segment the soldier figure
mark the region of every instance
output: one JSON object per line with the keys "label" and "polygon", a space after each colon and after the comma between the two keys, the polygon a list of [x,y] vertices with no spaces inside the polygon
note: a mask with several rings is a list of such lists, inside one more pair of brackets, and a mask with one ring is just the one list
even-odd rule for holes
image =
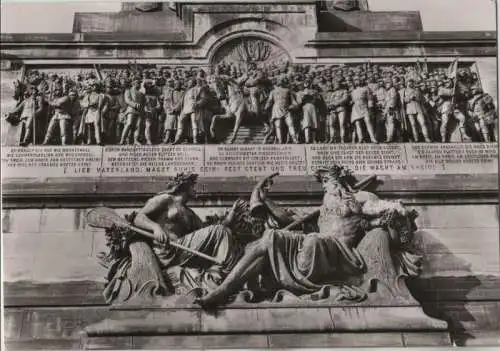
{"label": "soldier figure", "polygon": [[[473,97],[469,101],[468,108],[473,119],[476,130],[482,135],[484,142],[492,142],[498,140],[497,129],[495,125],[498,118],[493,99],[489,94],[483,93],[480,87],[476,86],[472,88]],[[492,126],[496,137],[494,139],[490,133]]]}
{"label": "soldier figure", "polygon": [[151,82],[147,82],[144,86],[145,90],[145,105],[144,109],[145,129],[144,133],[146,142],[149,146],[153,144],[153,131],[154,126],[158,124],[158,118],[161,107],[159,100],[154,87]]}
{"label": "soldier figure", "polygon": [[[346,127],[345,123],[347,102],[348,102],[349,96],[347,90],[342,87],[340,81],[336,80],[333,87],[333,93],[330,98],[331,98],[331,109],[330,116],[334,115],[332,120],[330,117],[331,124],[327,123],[329,126],[330,134],[330,138],[329,142],[332,143],[334,142],[335,132],[334,126],[337,122],[339,126],[340,142],[345,144]],[[329,108],[330,111],[330,105]]]}
{"label": "soldier figure", "polygon": [[[205,79],[201,78],[197,78],[197,85],[199,88],[199,92],[194,106],[196,111],[194,115],[195,117],[198,131],[198,135],[203,137],[204,142],[208,144],[209,138],[209,134],[210,126],[212,121],[214,106],[212,105],[216,104],[217,98],[210,89]],[[235,136],[234,134],[233,141],[234,141]]]}
{"label": "soldier figure", "polygon": [[261,116],[261,104],[265,98],[265,94],[263,85],[264,81],[264,77],[262,71],[258,70],[253,70],[250,74],[249,78],[245,81],[245,86],[248,90],[249,94],[249,101],[250,103],[248,107],[249,112],[253,113],[254,116],[259,117]]}
{"label": "soldier figure", "polygon": [[187,121],[190,121],[192,129],[192,139],[194,144],[197,144],[198,140],[198,136],[200,132],[200,127],[204,127],[202,123],[200,123],[197,108],[196,104],[200,93],[200,88],[197,84],[196,79],[192,78],[188,80],[188,88],[185,92],[182,99],[182,109],[178,120],[177,133],[175,137],[174,144],[178,144],[181,140],[184,135],[184,127]]}
{"label": "soldier figure", "polygon": [[19,138],[19,146],[28,146],[32,142],[34,142],[36,137],[34,129],[35,124],[43,109],[43,99],[38,94],[37,88],[31,84],[24,93],[24,98],[21,102],[10,115],[20,115],[21,129],[21,134]]}
{"label": "soldier figure", "polygon": [[180,107],[182,103],[182,99],[184,94],[184,90],[182,89],[180,81],[176,80],[170,79],[167,84],[169,85],[165,87],[163,94],[164,98],[163,106],[166,117],[165,116],[163,144],[172,143],[175,136],[175,131],[177,130],[178,116],[180,111]]}
{"label": "soldier figure", "polygon": [[301,106],[302,110],[301,126],[304,134],[304,139],[306,144],[312,143],[316,142],[316,133],[318,129],[318,118],[317,111],[316,107],[318,98],[318,94],[315,89],[311,88],[311,83],[308,79],[304,83],[304,89],[298,92],[297,100]]}
{"label": "soldier figure", "polygon": [[419,142],[419,134],[417,128],[417,121],[422,133],[426,142],[431,142],[426,124],[423,110],[421,105],[423,99],[421,94],[419,90],[415,86],[415,82],[412,78],[407,81],[407,86],[404,90],[403,94],[404,98],[405,110],[407,116],[410,122],[414,142]]}
{"label": "soldier figure", "polygon": [[62,145],[68,145],[68,134],[72,121],[75,120],[80,110],[80,108],[75,91],[70,91],[68,95],[64,96],[62,89],[54,90],[54,99],[48,102],[54,109],[54,113],[50,121],[44,140],[43,145],[48,145],[52,138],[57,127],[59,127]]}
{"label": "soldier figure", "polygon": [[439,135],[437,135],[439,132],[440,119],[441,117],[439,112],[440,108],[440,98],[438,94],[438,89],[436,81],[431,81],[430,86],[428,91],[424,93],[424,100],[427,106],[427,110],[430,121],[432,125],[432,140],[436,141],[439,139]]}
{"label": "soldier figure", "polygon": [[291,90],[287,87],[288,81],[286,77],[282,77],[278,79],[277,86],[272,90],[266,103],[265,107],[266,111],[272,107],[271,117],[272,125],[275,131],[277,140],[279,144],[283,144],[282,128],[283,120],[288,128],[288,132],[294,143],[298,144],[298,140],[290,110],[296,106],[296,101]]}
{"label": "soldier figure", "polygon": [[119,79],[119,86],[117,89],[118,94],[116,97],[118,103],[120,107],[117,122],[116,136],[116,140],[119,142],[123,133],[125,126],[127,122],[127,117],[126,113],[128,105],[125,103],[124,92],[128,89],[129,85],[128,79],[123,76]]}
{"label": "soldier figure", "polygon": [[384,85],[384,80],[380,79],[377,82],[377,88],[373,91],[374,97],[374,110],[375,120],[374,124],[377,140],[382,140],[384,136],[383,137],[384,125],[384,121],[386,121],[385,114],[386,95],[387,95],[386,87]]}
{"label": "soldier figure", "polygon": [[327,109],[326,120],[326,131],[325,142],[329,143],[333,143],[335,138],[335,124],[336,118],[335,111],[335,107],[333,103],[333,96],[334,92],[332,84],[329,80],[325,84],[323,92],[322,91],[323,98],[326,104]]}
{"label": "soldier figure", "polygon": [[117,88],[114,79],[106,82],[105,106],[103,110],[103,119],[102,129],[104,137],[104,142],[108,144],[115,144],[117,141],[117,136],[118,120],[121,108],[120,100],[119,95],[124,95],[120,93],[120,89]]}
{"label": "soldier figure", "polygon": [[102,133],[101,126],[104,106],[106,101],[103,94],[99,92],[99,86],[97,81],[93,81],[90,86],[90,91],[84,98],[82,102],[83,107],[85,110],[82,116],[78,135],[82,138],[87,138],[86,142],[89,146],[92,142],[92,134],[94,134],[95,141],[97,145],[102,145],[101,135]]}
{"label": "soldier figure", "polygon": [[399,112],[400,102],[399,98],[400,96],[398,92],[394,86],[391,79],[387,79],[385,85],[385,90],[384,99],[382,102],[382,109],[383,119],[385,120],[386,138],[386,143],[390,143],[394,141],[396,126],[395,122],[399,120]]}
{"label": "soldier figure", "polygon": [[132,132],[134,132],[134,144],[141,145],[139,140],[140,134],[140,128],[144,113],[145,99],[145,95],[140,91],[141,81],[139,78],[135,78],[132,83],[132,87],[126,90],[124,96],[124,100],[127,107],[125,112],[126,118],[126,123],[121,137],[120,144],[126,144]]}
{"label": "soldier figure", "polygon": [[47,89],[49,101],[55,99],[56,95],[56,91],[61,90],[63,95],[64,91],[61,83],[57,74],[51,74]]}
{"label": "soldier figure", "polygon": [[452,113],[453,109],[453,102],[454,92],[453,83],[451,79],[446,79],[443,86],[438,88],[438,94],[440,98],[439,105],[440,105],[439,112],[441,116],[441,127],[440,125],[441,142],[445,143],[448,142],[448,124],[449,118]]}
{"label": "soldier figure", "polygon": [[371,121],[369,109],[372,107],[373,101],[369,90],[367,86],[362,86],[361,81],[359,77],[355,77],[353,81],[354,85],[354,89],[351,93],[352,106],[351,119],[351,123],[355,125],[358,142],[363,142],[363,132],[361,123],[364,121],[367,130],[372,143],[378,143],[377,139],[376,139],[373,126]]}

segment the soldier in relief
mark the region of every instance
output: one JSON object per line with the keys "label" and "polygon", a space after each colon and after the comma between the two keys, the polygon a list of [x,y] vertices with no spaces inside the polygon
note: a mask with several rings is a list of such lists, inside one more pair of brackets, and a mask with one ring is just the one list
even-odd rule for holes
{"label": "soldier in relief", "polygon": [[288,79],[282,76],[278,80],[277,85],[270,94],[265,106],[266,111],[272,108],[271,117],[271,121],[276,135],[277,141],[280,145],[284,143],[283,133],[282,129],[285,125],[288,129],[288,134],[294,143],[298,143],[298,139],[290,109],[296,107],[297,103],[292,91],[288,87]]}
{"label": "soldier in relief", "polygon": [[75,121],[79,116],[81,110],[79,100],[78,102],[76,91],[70,91],[68,95],[64,96],[62,89],[54,90],[54,99],[49,101],[49,105],[54,109],[54,113],[50,121],[43,143],[43,145],[48,145],[51,141],[57,128],[59,128],[59,132],[61,143],[61,145],[69,145],[71,132],[72,123],[76,123]]}
{"label": "soldier in relief", "polygon": [[19,115],[19,119],[21,123],[21,133],[19,139],[19,146],[27,146],[35,141],[35,126],[36,120],[40,117],[43,110],[43,98],[38,93],[37,86],[29,85],[24,93],[24,98],[10,114],[10,116],[15,116]]}
{"label": "soldier in relief", "polygon": [[180,112],[180,108],[182,103],[182,98],[184,94],[184,90],[182,89],[181,84],[179,80],[169,79],[166,86],[163,91],[163,107],[165,115],[163,144],[168,144],[173,143],[174,139],[177,129],[178,120],[178,116]]}
{"label": "soldier in relief", "polygon": [[351,122],[354,126],[358,143],[364,142],[363,128],[362,130],[362,123],[364,123],[372,143],[378,143],[375,134],[374,128],[371,119],[370,112],[373,102],[370,91],[367,86],[363,86],[359,77],[353,78],[354,88],[351,94],[352,107],[351,116]]}
{"label": "soldier in relief", "polygon": [[403,92],[403,101],[405,105],[405,111],[410,123],[413,139],[414,143],[419,141],[419,133],[418,126],[424,138],[425,142],[431,142],[423,110],[422,105],[423,98],[419,89],[415,87],[415,82],[412,78],[407,81],[407,86]]}
{"label": "soldier in relief", "polygon": [[130,137],[133,133],[134,140],[134,144],[141,145],[140,141],[139,141],[141,125],[144,116],[145,96],[140,90],[141,86],[141,82],[140,78],[134,78],[131,87],[124,92],[124,101],[127,107],[124,114],[126,117],[126,122],[121,137],[120,144],[124,145],[128,143]]}

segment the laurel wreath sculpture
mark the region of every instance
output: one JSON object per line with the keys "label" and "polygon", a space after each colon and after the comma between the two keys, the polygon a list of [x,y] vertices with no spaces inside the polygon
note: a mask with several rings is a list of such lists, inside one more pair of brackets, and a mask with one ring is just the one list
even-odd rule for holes
{"label": "laurel wreath sculpture", "polygon": [[[129,229],[119,227],[115,226],[110,227],[112,228],[105,229],[105,233],[107,252],[102,251],[97,256],[102,266],[107,267],[114,261],[128,256],[130,253],[128,249],[131,240],[134,236],[134,232]],[[133,222],[137,213],[135,212],[125,215],[125,219],[130,223],[134,223]]]}

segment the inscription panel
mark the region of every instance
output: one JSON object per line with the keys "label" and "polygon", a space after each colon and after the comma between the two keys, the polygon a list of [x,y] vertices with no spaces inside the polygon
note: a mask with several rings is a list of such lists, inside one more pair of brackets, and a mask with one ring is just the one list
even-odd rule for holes
{"label": "inscription panel", "polygon": [[493,143],[465,143],[463,144],[406,144],[405,146],[408,159],[408,171],[414,173],[419,173],[426,172],[437,173],[482,174],[487,173],[489,174],[498,172],[498,146]]}
{"label": "inscription panel", "polygon": [[354,172],[360,174],[397,174],[406,175],[429,174],[467,174],[471,173],[488,174],[498,173],[498,148],[496,144],[490,143],[453,143],[445,144],[416,143],[412,144],[365,144],[361,145],[356,144],[306,145],[308,173],[313,174],[318,167],[327,167],[333,163],[337,163],[348,166]]}
{"label": "inscription panel", "polygon": [[305,145],[307,157],[308,174],[313,174],[319,167],[328,167],[335,163],[343,165],[351,169],[353,172],[361,174],[370,174],[374,172],[381,173],[395,173],[407,171],[407,159],[405,153],[405,145],[400,144],[316,144],[314,145]]}
{"label": "inscription panel", "polygon": [[267,175],[274,172],[279,172],[283,175],[302,175],[306,174],[306,167],[305,149],[299,145],[222,145],[218,146],[206,146],[205,151],[205,167],[206,175],[217,176],[254,176]]}
{"label": "inscription panel", "polygon": [[489,143],[435,144],[422,143],[418,144],[322,144],[300,145],[181,145],[143,146],[91,146],[3,147],[2,152],[3,177],[10,178],[81,177],[116,177],[172,176],[181,172],[194,172],[206,177],[259,177],[278,172],[284,176],[301,176],[312,175],[319,167],[328,167],[335,163],[347,166],[356,174],[418,175],[423,174],[495,174],[498,170],[498,148],[496,144]]}
{"label": "inscription panel", "polygon": [[97,146],[49,146],[45,147],[2,147],[2,177],[7,178],[22,178],[69,177],[98,177],[101,164],[102,148]]}
{"label": "inscription panel", "polygon": [[172,145],[157,145],[153,146],[109,146],[104,148],[102,166],[99,171],[101,175],[110,177],[115,176],[171,176],[181,172],[193,172],[203,174],[203,146]]}

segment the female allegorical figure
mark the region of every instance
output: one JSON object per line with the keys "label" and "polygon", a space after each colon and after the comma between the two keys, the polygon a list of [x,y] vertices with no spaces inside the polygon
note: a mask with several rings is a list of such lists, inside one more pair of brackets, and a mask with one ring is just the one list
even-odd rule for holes
{"label": "female allegorical figure", "polygon": [[[325,193],[318,220],[319,232],[306,234],[281,229],[293,221],[291,213],[278,207],[266,197],[274,175],[267,178],[257,186],[253,193],[250,208],[255,215],[267,217],[268,228],[279,228],[266,230],[262,238],[254,242],[247,247],[244,255],[220,286],[205,296],[196,300],[203,305],[213,305],[227,302],[229,297],[240,290],[246,282],[251,283],[259,275],[263,276],[262,281],[272,281],[276,292],[282,288],[296,295],[304,295],[316,293],[326,286],[338,286],[341,298],[355,300],[369,291],[357,285],[348,286],[347,280],[351,277],[361,275],[367,267],[363,282],[370,286],[374,280],[382,281],[381,285],[387,289],[382,295],[390,295],[390,298],[409,298],[397,282],[400,275],[392,262],[389,241],[402,240],[394,232],[381,229],[388,215],[403,218],[402,222],[406,228],[415,229],[411,225],[413,212],[408,212],[400,203],[381,200],[372,193],[361,191],[354,191],[347,180],[352,177],[349,172],[342,167],[335,165],[330,169],[319,169],[316,178],[322,183]],[[402,261],[408,264],[400,266],[408,275],[412,269],[416,269],[416,256],[404,253]],[[334,282],[343,282],[340,286]],[[270,291],[269,285],[265,290]]]}
{"label": "female allegorical figure", "polygon": [[[186,295],[191,289],[198,288],[210,290],[224,278],[241,255],[241,251],[234,238],[229,226],[237,204],[221,224],[202,227],[202,221],[187,204],[195,195],[196,174],[178,174],[167,186],[167,190],[149,199],[143,208],[138,211],[132,221],[135,226],[154,233],[155,242],[149,244],[148,240],[136,239],[129,246],[130,256],[114,262],[110,270],[109,282],[104,293],[108,302],[116,300],[127,300],[135,294],[140,296],[151,288],[154,295],[169,295],[183,291]],[[218,265],[168,244],[171,240],[189,248],[206,254],[219,260],[222,264]],[[130,289],[123,289],[124,281],[128,282]]]}

